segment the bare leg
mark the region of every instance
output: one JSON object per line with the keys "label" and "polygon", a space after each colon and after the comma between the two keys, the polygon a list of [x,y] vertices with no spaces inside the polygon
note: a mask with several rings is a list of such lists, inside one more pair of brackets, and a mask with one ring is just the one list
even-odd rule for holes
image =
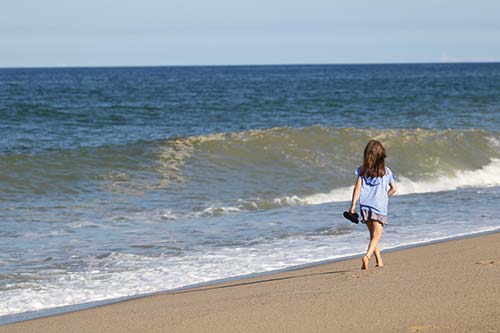
{"label": "bare leg", "polygon": [[[376,250],[378,246],[383,230],[383,226],[379,222],[375,221],[367,221],[367,225],[370,231],[370,235],[371,237],[368,249],[365,255],[362,259],[362,269],[364,270],[368,269],[369,260]],[[378,263],[382,262],[379,249],[376,255]]]}
{"label": "bare leg", "polygon": [[[367,223],[366,224],[370,234],[370,244],[373,238],[373,230],[374,232],[373,224],[370,222],[372,221],[367,221]],[[361,269],[363,270],[367,270],[368,268],[369,258],[365,255],[362,259],[362,265]],[[367,252],[369,248],[370,247],[368,247]]]}
{"label": "bare leg", "polygon": [[384,265],[381,255],[379,245],[378,243],[375,249],[374,254],[376,259],[377,265],[375,266],[379,267],[383,267]]}
{"label": "bare leg", "polygon": [[[375,248],[374,253],[376,260],[376,267],[382,267],[384,266],[383,261],[381,256],[379,244],[377,243],[376,247]],[[374,231],[375,225],[379,225],[380,223],[375,221],[372,225],[371,223],[372,230],[372,234]],[[383,229],[382,230],[383,232]]]}

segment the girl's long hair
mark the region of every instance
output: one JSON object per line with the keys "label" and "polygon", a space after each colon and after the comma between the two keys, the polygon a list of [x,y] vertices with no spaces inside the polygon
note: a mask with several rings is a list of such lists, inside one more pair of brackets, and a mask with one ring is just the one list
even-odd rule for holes
{"label": "girl's long hair", "polygon": [[370,140],[366,146],[364,152],[364,156],[363,163],[361,167],[361,175],[368,178],[373,177],[382,177],[386,174],[385,165],[385,158],[387,157],[385,149],[379,141],[375,140]]}

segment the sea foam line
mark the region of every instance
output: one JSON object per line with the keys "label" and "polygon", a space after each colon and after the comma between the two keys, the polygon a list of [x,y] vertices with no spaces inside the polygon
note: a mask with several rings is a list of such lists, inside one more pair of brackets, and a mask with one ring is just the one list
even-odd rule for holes
{"label": "sea foam line", "polygon": [[[99,266],[95,263],[89,263],[92,269],[81,272],[68,272],[50,279],[32,282],[30,287],[0,290],[0,324],[4,316],[64,306],[94,302],[170,290],[197,284],[212,282],[222,279],[260,273],[270,273],[274,271],[329,260],[340,259],[360,255],[365,246],[364,239],[357,234],[348,234],[335,237],[316,236],[313,242],[306,236],[277,240],[254,247],[230,247],[202,253],[195,253],[182,257],[149,257],[137,255],[115,253],[103,259],[104,263]],[[481,233],[499,231],[499,226],[484,226],[479,228],[472,226],[465,232],[447,234],[444,230],[436,236],[421,238],[417,235],[401,241],[387,234],[383,251],[472,235]],[[119,272],[105,271],[104,267],[109,269],[119,267],[125,268]],[[338,246],[342,243],[350,246]]]}
{"label": "sea foam line", "polygon": [[[430,193],[449,191],[470,187],[487,187],[500,186],[500,159],[492,159],[490,163],[479,169],[473,170],[461,171],[449,176],[439,176],[433,179],[414,181],[405,177],[399,177],[397,184],[399,189],[396,195],[404,195]],[[201,211],[189,213],[182,216],[175,215],[169,210],[167,219],[176,219],[180,218],[219,216],[225,214],[246,211],[273,209],[288,207],[314,205],[337,202],[346,202],[351,200],[353,186],[347,187],[337,188],[327,193],[318,193],[303,197],[296,195],[278,197],[268,200],[262,200],[251,202],[245,202],[241,204],[233,206],[211,206]]]}
{"label": "sea foam line", "polygon": [[[398,191],[395,195],[402,195],[431,193],[456,190],[460,188],[473,187],[485,187],[500,186],[500,159],[493,159],[490,163],[479,169],[457,172],[452,176],[440,176],[434,179],[418,181],[413,181],[405,177],[399,177],[398,186]],[[320,193],[302,198],[296,197],[290,197],[290,202],[293,203],[314,205],[333,202],[338,202],[349,201],[351,198],[353,186],[335,189],[328,193]]]}

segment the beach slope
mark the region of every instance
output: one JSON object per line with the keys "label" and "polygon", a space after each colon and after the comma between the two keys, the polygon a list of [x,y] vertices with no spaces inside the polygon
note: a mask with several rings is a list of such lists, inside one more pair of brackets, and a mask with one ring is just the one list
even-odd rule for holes
{"label": "beach slope", "polygon": [[169,293],[141,298],[105,306],[0,327],[0,332],[316,332],[389,331],[407,332],[462,331],[500,332],[500,233],[455,240],[386,253],[384,257],[386,267],[374,269],[372,261],[369,271],[359,271],[360,259],[349,260],[281,273],[228,282],[174,293]]}

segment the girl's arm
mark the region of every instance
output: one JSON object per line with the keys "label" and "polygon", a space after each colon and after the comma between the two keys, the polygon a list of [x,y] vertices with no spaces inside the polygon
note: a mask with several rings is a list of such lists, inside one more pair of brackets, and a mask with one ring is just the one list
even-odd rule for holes
{"label": "girl's arm", "polygon": [[356,203],[359,197],[360,192],[362,183],[361,177],[358,177],[354,187],[352,196],[351,205],[349,212],[353,214],[355,213],[355,209]]}
{"label": "girl's arm", "polygon": [[397,187],[396,182],[393,182],[388,185],[390,185],[390,189],[387,193],[389,197],[392,197],[397,191]]}

